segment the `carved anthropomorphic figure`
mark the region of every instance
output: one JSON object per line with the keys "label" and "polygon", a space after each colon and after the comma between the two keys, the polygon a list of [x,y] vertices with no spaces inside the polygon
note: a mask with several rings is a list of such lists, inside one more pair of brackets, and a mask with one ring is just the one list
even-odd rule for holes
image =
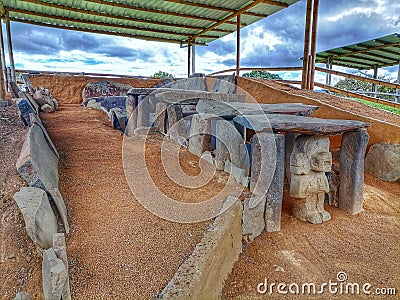
{"label": "carved anthropomorphic figure", "polygon": [[325,193],[329,193],[329,184],[324,172],[331,172],[332,160],[332,156],[329,150],[329,138],[304,135],[299,135],[294,142],[294,147],[290,157],[290,170],[291,174],[290,187],[290,195],[293,199],[293,206],[292,211],[293,215],[302,220],[315,224],[330,220],[331,218],[330,214],[324,210],[324,205]]}

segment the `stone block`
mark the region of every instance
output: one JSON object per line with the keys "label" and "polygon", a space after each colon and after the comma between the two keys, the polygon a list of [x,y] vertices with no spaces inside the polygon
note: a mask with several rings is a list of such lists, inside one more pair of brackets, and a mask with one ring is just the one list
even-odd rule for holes
{"label": "stone block", "polygon": [[67,278],[65,282],[64,288],[62,292],[62,299],[65,300],[69,300],[71,299],[71,295],[69,281],[69,272],[68,259],[67,255],[65,237],[64,233],[57,233],[53,235],[53,249],[57,257],[57,258],[61,259],[64,264],[66,268]]}
{"label": "stone block", "polygon": [[261,234],[265,227],[265,221],[264,217],[265,211],[266,197],[263,195],[258,195],[251,198],[247,198],[243,203],[242,231],[244,241],[247,243],[251,243],[255,238]]}
{"label": "stone block", "polygon": [[245,147],[243,138],[232,123],[225,120],[220,120],[216,122],[216,134],[215,132],[216,141],[215,160],[217,169],[224,170],[225,166],[225,162],[228,158],[235,166],[241,166],[241,151],[240,149]]}
{"label": "stone block", "polygon": [[154,127],[158,130],[163,133],[166,133],[167,129],[166,127],[167,123],[167,112],[168,104],[163,102],[160,102],[156,104],[156,109],[155,116]]}
{"label": "stone block", "polygon": [[364,183],[364,160],[367,144],[368,144],[369,136],[365,129],[361,129],[357,131],[347,132],[343,134],[342,143],[339,159],[340,175],[339,200],[339,208],[342,209],[350,214],[359,214],[362,210]]}
{"label": "stone block", "polygon": [[52,248],[53,240],[53,234],[57,232],[57,221],[48,199],[46,192],[41,189],[33,187],[23,187],[20,191],[14,194],[14,198],[24,218],[26,231],[29,237],[39,246],[44,249]]}
{"label": "stone block", "polygon": [[63,292],[68,276],[67,270],[62,260],[57,257],[55,252],[53,248],[48,249],[43,251],[42,270],[42,281],[44,298],[53,300],[53,299],[57,300],[61,299]]}
{"label": "stone block", "polygon": [[58,190],[58,158],[56,154],[50,146],[42,129],[38,123],[34,123],[28,132],[25,140],[23,144],[21,152],[16,164],[17,169],[22,178],[27,182],[29,186],[40,188],[48,192],[51,196],[56,205],[66,231],[68,234],[69,228],[67,218],[67,212],[64,201]]}
{"label": "stone block", "polygon": [[172,104],[174,105],[169,105],[167,109],[168,129],[168,135],[169,135],[174,138],[179,137],[177,136],[185,137],[187,136],[186,131],[185,125],[183,120],[183,115],[181,106],[178,104]]}
{"label": "stone block", "polygon": [[382,180],[392,182],[396,181],[400,179],[400,145],[395,144],[383,143],[376,143],[371,146],[366,157],[365,162],[365,171]]}
{"label": "stone block", "polygon": [[211,149],[211,120],[204,118],[202,114],[197,114],[192,117],[189,135],[189,148],[188,146],[189,151],[199,156],[201,156],[203,152]]}

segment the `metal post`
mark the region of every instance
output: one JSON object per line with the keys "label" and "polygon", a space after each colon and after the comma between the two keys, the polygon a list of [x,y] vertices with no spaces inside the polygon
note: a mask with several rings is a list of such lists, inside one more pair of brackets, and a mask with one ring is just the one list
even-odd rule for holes
{"label": "metal post", "polygon": [[241,16],[240,14],[236,16],[237,24],[237,28],[236,47],[236,76],[239,76],[240,68],[240,48],[241,30]]}
{"label": "metal post", "polygon": [[308,86],[308,79],[309,69],[308,71],[309,64],[310,42],[310,35],[311,33],[310,28],[312,16],[312,6],[313,0],[307,0],[306,19],[305,28],[304,43],[303,60],[302,81],[302,89],[306,89]]}
{"label": "metal post", "polygon": [[[398,72],[397,83],[400,84],[400,59],[399,61]],[[395,98],[395,102],[400,103],[400,96],[396,96]],[[396,94],[399,95],[400,93],[400,89],[396,89]]]}
{"label": "metal post", "polygon": [[1,67],[0,74],[0,100],[5,100],[7,82],[6,79],[5,53],[4,44],[3,34],[2,25],[2,21],[0,18],[0,69]]}
{"label": "metal post", "polygon": [[15,67],[13,53],[12,41],[11,32],[11,28],[9,14],[7,11],[5,18],[6,22],[7,39],[8,45],[9,58],[10,62],[11,74],[11,81],[16,81]]}

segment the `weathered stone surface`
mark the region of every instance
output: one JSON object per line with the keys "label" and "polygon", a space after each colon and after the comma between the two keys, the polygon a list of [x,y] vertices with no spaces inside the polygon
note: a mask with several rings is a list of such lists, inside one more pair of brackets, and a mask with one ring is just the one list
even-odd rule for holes
{"label": "weathered stone surface", "polygon": [[276,145],[276,164],[274,173],[269,187],[266,195],[265,218],[265,231],[269,232],[273,232],[280,231],[281,225],[281,216],[283,195],[284,177],[285,169],[284,165],[285,151],[285,137],[280,134],[274,134],[274,137]]}
{"label": "weathered stone surface", "polygon": [[155,116],[154,127],[158,130],[163,133],[166,133],[167,129],[166,127],[167,117],[167,110],[168,104],[166,103],[160,102],[156,104],[156,109]]}
{"label": "weathered stone surface", "polygon": [[29,237],[38,245],[42,248],[45,249],[52,247],[53,238],[53,234],[57,232],[57,221],[48,199],[46,192],[41,189],[33,187],[23,187],[20,191],[14,194],[14,198],[24,218],[26,231]]}
{"label": "weathered stone surface", "polygon": [[300,219],[314,224],[318,224],[327,221],[331,219],[330,214],[324,210],[325,193],[329,193],[329,184],[325,172],[331,172],[332,156],[329,150],[329,138],[304,135],[300,135],[295,139],[292,153],[290,159],[290,169],[291,173],[290,190],[290,195],[293,199],[292,215]]}
{"label": "weathered stone surface", "polygon": [[333,135],[344,132],[353,131],[357,129],[369,127],[371,125],[364,122],[352,120],[325,119],[291,115],[273,114],[264,114],[258,115],[253,115],[235,116],[234,121],[245,127],[257,131],[261,131],[266,129],[270,129],[281,132],[292,132],[313,135]]}
{"label": "weathered stone surface", "polygon": [[69,228],[67,218],[67,213],[64,201],[58,190],[58,158],[56,154],[50,146],[42,129],[38,123],[34,123],[28,132],[19,157],[16,164],[17,170],[24,180],[32,187],[37,187],[45,190],[50,194],[56,205],[61,218],[63,221],[66,232],[69,233]]}
{"label": "weathered stone surface", "polygon": [[179,136],[183,137],[187,137],[186,130],[183,120],[183,115],[181,107],[179,104],[172,104],[174,105],[169,105],[167,109],[168,127],[168,133],[170,136],[175,138]]}
{"label": "weathered stone surface", "polygon": [[243,207],[242,230],[243,238],[245,242],[250,243],[258,236],[261,234],[265,227],[265,221],[264,217],[265,209],[266,199],[265,195],[258,195],[251,198],[247,198],[243,203]]}
{"label": "weathered stone surface", "polygon": [[245,170],[241,168],[237,167],[230,162],[230,160],[226,160],[224,168],[224,171],[229,173],[234,177],[237,182],[237,183],[247,186],[248,181],[248,177],[246,175],[246,170]]}
{"label": "weathered stone surface", "polygon": [[372,145],[369,150],[365,160],[365,171],[369,173],[382,180],[392,182],[396,181],[400,179],[400,145],[395,144],[383,143],[377,143]]}
{"label": "weathered stone surface", "polygon": [[89,98],[105,96],[125,96],[127,95],[127,91],[133,87],[131,86],[126,84],[122,84],[117,82],[109,81],[101,81],[99,82],[92,82],[87,84],[84,88],[82,92],[82,97],[83,101],[84,101]]}
{"label": "weathered stone surface", "polygon": [[340,174],[339,201],[339,208],[342,209],[350,214],[359,214],[362,210],[364,183],[364,161],[365,153],[369,138],[369,136],[365,129],[361,129],[353,132],[348,132],[343,135],[341,149],[339,158]]}
{"label": "weathered stone surface", "polygon": [[47,104],[42,105],[40,109],[41,109],[42,112],[49,113],[53,111],[53,109],[50,104],[49,104],[45,103]]}
{"label": "weathered stone surface", "polygon": [[244,142],[242,137],[233,124],[227,121],[223,120],[216,121],[216,143],[215,160],[217,169],[224,170],[225,166],[225,162],[228,158],[234,166],[240,166],[241,162],[241,148],[245,147]]}
{"label": "weathered stone surface", "polygon": [[39,111],[40,106],[29,93],[26,93],[20,90],[18,93],[18,97],[23,99],[27,100],[33,109],[34,109],[35,113],[38,113]]}
{"label": "weathered stone surface", "polygon": [[2,99],[0,99],[0,107],[8,107],[13,105],[13,102],[11,101],[6,101]]}
{"label": "weathered stone surface", "polygon": [[149,124],[150,110],[150,106],[149,99],[145,96],[139,96],[139,101],[137,109],[137,127],[147,127],[151,124]]}
{"label": "weathered stone surface", "polygon": [[177,89],[196,90],[207,91],[207,89],[204,76],[198,76],[184,79],[173,82],[168,85],[168,86],[173,89]]}
{"label": "weathered stone surface", "polygon": [[299,134],[289,132],[285,134],[285,168],[286,182],[289,183],[290,183],[291,174],[290,169],[290,157],[293,150],[295,140]]}
{"label": "weathered stone surface", "polygon": [[327,175],[329,186],[328,200],[328,204],[331,206],[338,207],[339,205],[339,193],[340,181],[340,177],[338,173],[333,170],[328,173],[326,173]]}
{"label": "weathered stone surface", "polygon": [[197,114],[192,117],[190,130],[189,135],[189,148],[188,146],[189,151],[197,155],[197,156],[201,156],[203,152],[211,149],[211,120],[204,118],[202,114]]}
{"label": "weathered stone surface", "polygon": [[304,115],[308,116],[318,108],[318,106],[306,105],[299,103],[264,104],[237,102],[241,96],[243,102],[245,98],[244,95],[229,95],[230,98],[237,97],[236,101],[232,102],[215,101],[219,99],[211,99],[207,98],[199,100],[195,109],[200,113],[207,113],[219,116],[226,116],[249,115],[272,114]]}
{"label": "weathered stone surface", "polygon": [[212,89],[211,87],[211,92],[216,92],[230,94],[234,94],[236,91],[236,78],[235,74],[231,75],[223,75],[217,76],[217,78],[214,83]]}
{"label": "weathered stone surface", "polygon": [[28,293],[24,292],[18,292],[15,297],[14,300],[32,300],[31,296]]}
{"label": "weathered stone surface", "polygon": [[57,257],[58,258],[62,260],[64,264],[66,269],[67,277],[62,294],[62,299],[65,300],[69,300],[71,299],[71,295],[69,281],[69,272],[68,259],[67,255],[65,237],[64,233],[57,233],[53,235],[53,249]]}
{"label": "weathered stone surface", "polygon": [[96,99],[89,99],[86,104],[85,106],[90,108],[101,109],[101,102],[97,102]]}
{"label": "weathered stone surface", "polygon": [[18,110],[18,114],[25,126],[30,126],[32,125],[30,121],[30,114],[36,114],[35,110],[33,108],[28,100],[22,99],[18,99],[16,103],[17,105]]}
{"label": "weathered stone surface", "polygon": [[206,152],[202,153],[201,158],[207,161],[212,164],[214,164],[214,159],[212,155],[209,151],[204,151]]}
{"label": "weathered stone surface", "polygon": [[110,109],[110,110],[108,114],[112,125],[114,129],[120,130],[120,131],[124,132],[126,127],[127,119],[125,111],[118,107],[117,107]]}
{"label": "weathered stone surface", "polygon": [[244,102],[246,94],[227,94],[211,92],[203,91],[183,90],[171,89],[164,91],[158,91],[155,95],[156,99],[166,102],[170,103],[174,103],[178,102],[183,103],[198,103],[199,99],[208,99],[209,101],[232,102]]}
{"label": "weathered stone surface", "polygon": [[43,251],[42,270],[43,289],[44,299],[53,299],[60,300],[63,292],[68,276],[67,270],[62,260],[57,257],[53,248],[48,249]]}

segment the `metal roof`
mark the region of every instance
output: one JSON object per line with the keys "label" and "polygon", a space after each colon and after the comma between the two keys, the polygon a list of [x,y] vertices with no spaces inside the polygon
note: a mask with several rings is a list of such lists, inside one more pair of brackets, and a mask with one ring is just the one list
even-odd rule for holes
{"label": "metal roof", "polygon": [[205,0],[120,0],[116,1],[108,0],[0,0],[0,7],[3,18],[7,13],[12,21],[73,30],[123,36],[141,39],[186,44],[190,41],[199,44],[206,44],[236,31],[236,16],[240,14],[242,27],[250,25],[300,0],[238,0],[233,1]]}
{"label": "metal roof", "polygon": [[389,35],[363,42],[332,49],[317,53],[316,58],[316,63],[327,63],[329,59],[335,65],[353,68],[361,70],[385,67],[399,64],[400,58],[400,33],[395,33]]}

